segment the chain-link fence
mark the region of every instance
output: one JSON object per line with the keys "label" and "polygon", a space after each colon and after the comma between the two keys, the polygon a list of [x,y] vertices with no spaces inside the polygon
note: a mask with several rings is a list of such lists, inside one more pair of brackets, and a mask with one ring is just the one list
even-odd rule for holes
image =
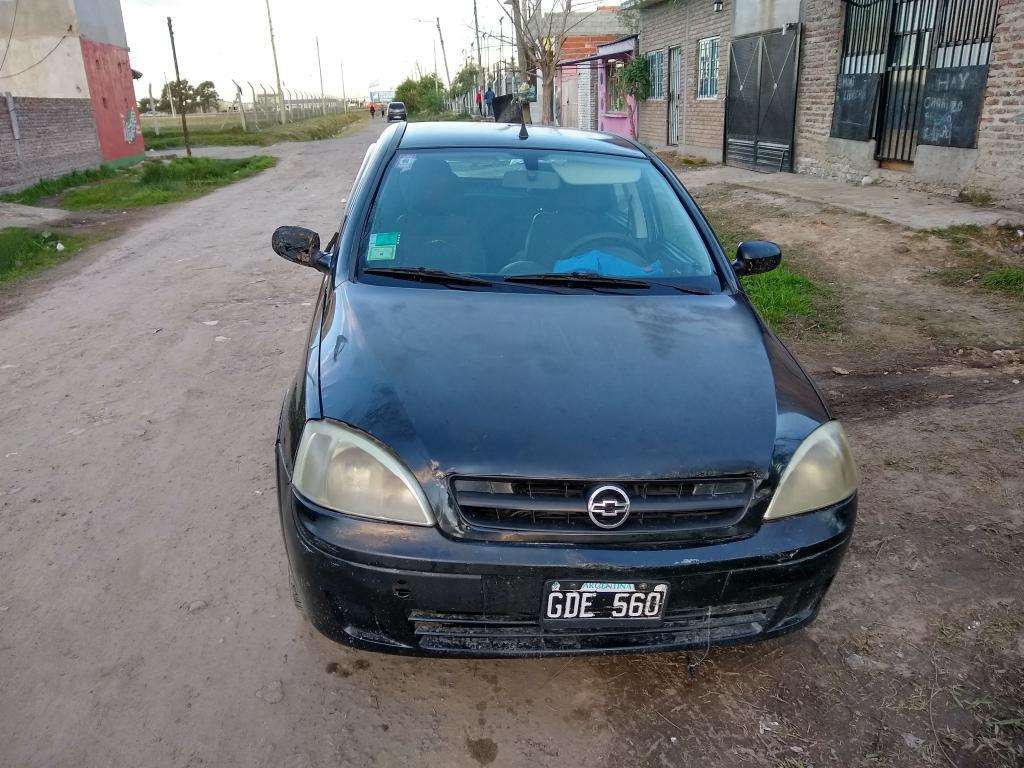
{"label": "chain-link fence", "polygon": [[[273,88],[267,88],[262,82],[247,82],[243,85],[236,83],[236,96],[233,102],[222,101],[220,111],[188,114],[189,124],[208,126],[221,130],[234,125],[250,132],[276,124],[289,123],[320,116],[361,109],[361,105],[350,101],[347,107],[342,99],[332,96],[322,96],[312,92],[294,89],[283,88],[280,94]],[[142,114],[144,125],[158,132],[163,128],[174,129],[180,118],[172,114],[150,112]]]}

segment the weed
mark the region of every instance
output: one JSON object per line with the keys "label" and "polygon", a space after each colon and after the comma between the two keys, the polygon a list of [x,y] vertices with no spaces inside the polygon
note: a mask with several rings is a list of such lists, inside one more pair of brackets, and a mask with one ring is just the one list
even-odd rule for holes
{"label": "weed", "polygon": [[685,169],[709,165],[709,161],[704,158],[688,155],[680,155],[674,152],[663,151],[657,153],[665,164],[674,169]]}
{"label": "weed", "polygon": [[982,277],[980,283],[983,287],[1015,296],[1019,298],[1024,298],[1024,268],[1007,266],[994,269],[990,271]]}
{"label": "weed", "polygon": [[[788,264],[785,263],[773,271],[740,279],[745,291],[757,309],[772,327],[778,329],[798,318],[805,318],[805,324],[821,331],[836,331],[839,326],[839,304],[836,292],[817,283]],[[711,212],[704,210],[730,260],[734,259],[736,250],[740,242],[758,237],[741,222],[719,211]],[[794,264],[809,264],[812,260],[802,247],[784,249]]]}
{"label": "weed", "polygon": [[[362,112],[354,112],[316,117],[285,125],[275,123],[261,127],[257,130],[243,131],[240,125],[225,127],[197,124],[189,127],[190,138],[193,146],[244,146],[248,145],[267,146],[280,142],[320,140],[339,136],[351,125],[365,118]],[[147,148],[157,150],[180,147],[184,146],[180,128],[164,126],[157,135],[155,128],[146,127],[143,132]]]}
{"label": "weed", "polygon": [[408,122],[439,122],[470,121],[473,119],[470,114],[457,112],[444,112],[440,113],[420,112],[410,117]]}
{"label": "weed", "polygon": [[989,191],[977,188],[966,188],[959,191],[957,198],[959,202],[966,203],[977,206],[985,206],[990,205],[993,201],[993,196]]}
{"label": "weed", "polygon": [[63,261],[81,249],[85,243],[84,238],[72,236],[59,236],[51,232],[41,232],[20,228],[0,228],[0,284],[11,282],[35,272]]}
{"label": "weed", "polygon": [[165,204],[197,197],[215,188],[241,180],[273,166],[277,160],[269,156],[255,156],[243,159],[177,158],[170,161],[153,160],[119,174],[115,177],[91,185],[70,190],[60,197],[60,205],[72,210],[95,209],[123,209]]}
{"label": "weed", "polygon": [[0,195],[0,201],[18,203],[26,205],[35,205],[44,198],[54,196],[72,188],[114,177],[118,172],[114,167],[103,165],[98,168],[73,172],[56,178],[44,179],[25,189],[15,193]]}
{"label": "weed", "polygon": [[975,225],[963,225],[930,231],[929,234],[949,241],[953,254],[960,263],[934,272],[933,277],[943,285],[954,286],[978,285],[984,289],[1005,294],[1014,298],[1024,299],[1024,268],[1006,265],[1000,257],[1010,250],[1008,230],[987,228]]}

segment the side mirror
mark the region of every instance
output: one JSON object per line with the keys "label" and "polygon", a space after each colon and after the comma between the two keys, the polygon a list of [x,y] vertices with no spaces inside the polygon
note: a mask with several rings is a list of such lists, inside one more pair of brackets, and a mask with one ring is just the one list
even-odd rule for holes
{"label": "side mirror", "polygon": [[284,259],[301,265],[315,268],[326,273],[331,269],[330,256],[320,250],[320,239],[317,233],[306,228],[291,226],[283,226],[276,229],[272,237],[272,249]]}
{"label": "side mirror", "polygon": [[737,276],[744,276],[758,274],[770,271],[778,267],[782,259],[782,254],[779,246],[772,242],[766,241],[748,241],[738,244],[736,259],[731,265]]}

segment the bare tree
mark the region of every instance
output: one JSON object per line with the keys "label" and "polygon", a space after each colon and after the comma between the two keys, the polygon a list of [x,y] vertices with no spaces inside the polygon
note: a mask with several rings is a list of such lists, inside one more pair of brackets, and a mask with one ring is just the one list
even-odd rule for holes
{"label": "bare tree", "polygon": [[553,122],[552,108],[553,104],[554,81],[564,42],[573,29],[597,11],[573,12],[573,0],[504,0],[497,0],[501,8],[512,22],[517,39],[519,67],[526,82],[535,83],[535,71],[540,71],[542,82],[542,92],[538,94],[541,105],[541,123],[548,124]]}

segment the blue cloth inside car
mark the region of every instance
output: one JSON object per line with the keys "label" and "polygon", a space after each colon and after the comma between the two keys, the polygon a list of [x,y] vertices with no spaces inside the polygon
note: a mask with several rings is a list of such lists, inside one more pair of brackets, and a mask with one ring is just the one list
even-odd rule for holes
{"label": "blue cloth inside car", "polygon": [[592,250],[583,254],[555,262],[553,270],[555,273],[586,272],[593,272],[602,275],[620,277],[652,277],[661,276],[665,274],[660,261],[655,261],[648,265],[644,266],[637,265],[627,260],[599,250]]}

